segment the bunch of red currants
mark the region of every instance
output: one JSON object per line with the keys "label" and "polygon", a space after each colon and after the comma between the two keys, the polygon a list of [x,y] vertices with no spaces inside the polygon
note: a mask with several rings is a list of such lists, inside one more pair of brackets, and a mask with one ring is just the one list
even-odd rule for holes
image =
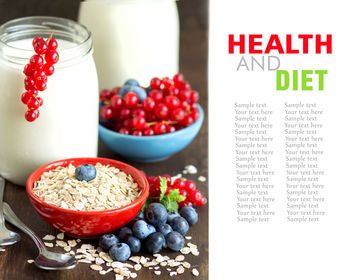
{"label": "bunch of red currants", "polygon": [[197,102],[199,99],[199,95],[197,91],[192,90],[190,84],[185,81],[182,74],[177,74],[171,79],[167,77],[162,79],[156,78],[152,79],[148,88],[141,88],[136,80],[129,79],[123,87],[118,87],[111,90],[102,90],[100,94],[100,101],[104,104],[100,109],[101,124],[106,127],[122,134],[128,134],[136,136],[148,136],[157,135],[174,132],[190,125],[196,121],[200,116]]}
{"label": "bunch of red currants", "polygon": [[184,206],[193,206],[195,205],[199,207],[203,206],[207,203],[207,199],[202,195],[200,191],[196,189],[196,186],[194,182],[190,180],[179,179],[179,178],[173,181],[169,175],[162,175],[157,177],[153,176],[150,176],[147,178],[149,183],[150,188],[149,197],[159,197],[160,193],[160,178],[164,177],[167,181],[167,190],[165,195],[169,194],[173,189],[179,189],[179,194],[187,198],[183,201],[178,203],[180,209]]}
{"label": "bunch of red currants", "polygon": [[33,39],[32,43],[34,50],[36,54],[31,57],[29,63],[25,65],[24,70],[25,77],[24,84],[26,91],[22,94],[21,99],[22,103],[27,104],[27,110],[25,114],[25,118],[28,122],[32,122],[39,117],[39,107],[41,107],[43,103],[42,97],[38,97],[38,92],[46,90],[47,77],[52,75],[55,69],[53,65],[57,63],[59,59],[59,55],[57,51],[58,44],[56,40],[52,38],[52,33],[48,40],[46,41],[42,38],[37,37]]}

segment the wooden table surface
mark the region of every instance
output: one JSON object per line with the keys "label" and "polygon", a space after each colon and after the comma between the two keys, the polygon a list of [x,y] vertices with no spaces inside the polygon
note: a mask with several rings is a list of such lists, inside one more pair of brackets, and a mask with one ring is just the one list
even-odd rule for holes
{"label": "wooden table surface", "polygon": [[[193,88],[198,90],[201,95],[200,103],[207,113],[207,0],[202,0],[178,1],[181,24],[181,39],[180,64],[181,71],[191,83]],[[37,250],[34,244],[25,234],[21,233],[22,239],[18,244],[6,248],[6,252],[0,252],[0,279],[5,280],[48,279],[52,280],[63,279],[71,280],[82,279],[114,279],[114,273],[110,273],[104,276],[90,269],[88,264],[80,264],[75,270],[56,272],[49,272],[40,270],[33,264],[28,264],[26,260],[35,258]],[[207,182],[201,182],[197,181],[199,174],[207,177],[208,163],[208,139],[207,114],[205,121],[197,137],[187,148],[165,161],[156,163],[135,163],[119,157],[111,152],[100,142],[99,149],[99,156],[122,160],[133,165],[137,168],[145,171],[147,175],[155,175],[166,174],[175,175],[181,172],[185,165],[192,164],[198,168],[198,174],[186,177],[194,180],[202,193],[208,198],[208,187]],[[0,1],[0,24],[12,18],[33,15],[47,15],[58,16],[75,19],[76,18],[79,1],[65,1],[61,0],[49,1],[37,1],[33,0],[21,1]],[[187,255],[186,259],[199,270],[200,276],[195,278],[188,269],[184,274],[174,277],[170,277],[167,271],[163,269],[161,276],[154,275],[152,270],[144,269],[138,272],[138,279],[208,279],[208,204],[199,210],[199,222],[190,228],[189,235],[193,236],[192,242],[198,245],[201,254],[197,257]],[[44,222],[34,211],[30,204],[23,186],[22,187],[7,183],[4,198],[11,206],[17,215],[41,237],[47,234],[56,234],[56,230]],[[161,252],[173,258],[178,254],[168,251]],[[91,240],[92,244],[96,245],[96,240]],[[19,231],[8,225],[12,230]]]}

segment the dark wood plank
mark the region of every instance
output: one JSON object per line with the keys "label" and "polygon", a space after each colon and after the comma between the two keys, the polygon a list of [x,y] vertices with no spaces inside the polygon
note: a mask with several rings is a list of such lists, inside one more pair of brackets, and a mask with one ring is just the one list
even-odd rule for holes
{"label": "dark wood plank", "polygon": [[[181,53],[180,57],[181,71],[191,83],[193,87],[199,91],[201,95],[200,103],[207,113],[207,53],[208,49],[207,38],[207,0],[178,1],[181,24]],[[37,250],[31,240],[22,233],[23,240],[16,245],[6,248],[6,252],[0,252],[0,279],[19,279],[23,280],[32,279],[65,279],[69,280],[82,279],[114,279],[113,273],[103,276],[90,270],[89,265],[83,264],[71,271],[57,272],[48,272],[39,270],[32,264],[27,264],[27,260],[36,257]],[[208,136],[207,116],[198,137],[184,150],[165,161],[158,163],[133,163],[110,152],[101,142],[99,146],[99,155],[124,161],[131,164],[140,169],[145,171],[147,175],[155,175],[166,174],[175,175],[180,172],[186,164],[193,164],[199,169],[199,174],[187,177],[196,181],[198,187],[204,195],[208,197],[208,185],[197,181],[198,175],[208,176]],[[46,15],[59,16],[74,19],[76,18],[79,2],[78,0],[71,1],[67,0],[43,1],[34,0],[18,1],[8,1],[0,0],[0,24],[12,18],[34,15]],[[13,208],[20,218],[41,236],[49,233],[54,234],[58,232],[41,220],[31,207],[24,188],[7,183],[5,194],[5,199]],[[193,242],[199,246],[200,256],[196,257],[190,256],[186,257],[192,265],[196,264],[201,276],[195,279],[208,279],[208,204],[199,210],[200,222],[191,228],[189,233],[193,238]],[[151,270],[141,269],[138,279],[175,279],[163,272],[161,278],[154,275]],[[176,279],[191,279],[190,270],[181,276]],[[176,256],[176,253],[169,252],[169,256]]]}

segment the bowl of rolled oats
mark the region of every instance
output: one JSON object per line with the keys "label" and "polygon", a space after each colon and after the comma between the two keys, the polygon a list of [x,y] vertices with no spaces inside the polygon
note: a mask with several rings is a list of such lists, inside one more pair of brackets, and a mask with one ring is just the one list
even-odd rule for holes
{"label": "bowl of rolled oats", "polygon": [[74,237],[85,238],[92,238],[114,230],[127,224],[135,217],[145,203],[149,190],[149,185],[144,173],[129,165],[115,160],[103,158],[73,158],[52,162],[41,167],[32,173],[28,179],[26,189],[31,203],[35,210],[41,218],[54,227]]}

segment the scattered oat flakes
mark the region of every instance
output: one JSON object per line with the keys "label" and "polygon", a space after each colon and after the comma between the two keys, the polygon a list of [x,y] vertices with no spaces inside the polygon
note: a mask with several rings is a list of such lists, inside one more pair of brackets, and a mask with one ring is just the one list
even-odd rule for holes
{"label": "scattered oat flakes", "polygon": [[130,273],[130,277],[132,278],[136,278],[137,277],[137,273]]}
{"label": "scattered oat flakes", "polygon": [[187,245],[188,247],[193,248],[197,248],[197,245],[193,244],[189,242]]}
{"label": "scattered oat flakes", "polygon": [[142,267],[141,264],[135,264],[134,267],[135,271],[137,271],[141,270]]}
{"label": "scattered oat flakes", "polygon": [[83,250],[93,250],[94,248],[95,247],[90,244],[82,244],[80,248]]}
{"label": "scattered oat flakes", "polygon": [[4,248],[0,248],[0,252],[5,252],[6,250]]}
{"label": "scattered oat flakes", "polygon": [[62,233],[57,234],[56,238],[57,236],[57,239],[63,240],[64,238],[64,233],[60,232]]}
{"label": "scattered oat flakes", "polygon": [[31,264],[35,262],[34,261],[33,259],[29,259],[28,261],[27,259],[27,263]]}
{"label": "scattered oat flakes", "polygon": [[44,242],[45,246],[51,248],[55,247],[54,246],[54,244],[49,242]]}
{"label": "scattered oat flakes", "polygon": [[141,256],[140,262],[141,264],[145,264],[147,261],[147,259],[143,256]]}
{"label": "scattered oat flakes", "polygon": [[190,240],[192,239],[192,236],[185,236],[185,239]]}
{"label": "scattered oat flakes", "polygon": [[170,268],[166,268],[166,270],[170,272],[172,270]]}
{"label": "scattered oat flakes", "polygon": [[56,244],[60,247],[64,247],[63,248],[68,246],[68,244],[64,241],[60,240],[56,240]]}
{"label": "scattered oat flakes", "polygon": [[176,271],[178,275],[179,274],[180,274],[184,273],[185,270],[183,266],[179,266]]}
{"label": "scattered oat flakes", "polygon": [[94,264],[93,263],[90,267],[91,269],[97,271],[101,271],[103,268],[101,266]]}
{"label": "scattered oat flakes", "polygon": [[180,173],[172,177],[171,178],[172,183],[177,179],[183,178],[182,177],[182,173],[181,175]]}
{"label": "scattered oat flakes", "polygon": [[82,241],[79,239],[77,239],[76,242],[79,243]]}
{"label": "scattered oat flakes", "polygon": [[68,240],[68,245],[71,247],[75,247],[77,244],[78,243],[74,240]]}
{"label": "scattered oat flakes", "polygon": [[192,268],[192,274],[197,277],[198,275],[199,277],[199,271],[198,270],[194,268],[193,270]]}
{"label": "scattered oat flakes", "polygon": [[196,248],[195,250],[191,250],[191,252],[194,256],[198,256],[200,253]]}
{"label": "scattered oat flakes", "polygon": [[186,267],[184,268],[189,269],[191,266],[191,264],[185,261],[185,262],[182,263],[183,267]]}
{"label": "scattered oat flakes", "polygon": [[115,274],[115,280],[123,280],[124,278],[125,277],[119,274]]}
{"label": "scattered oat flakes", "polygon": [[198,181],[202,182],[206,182],[206,177],[203,176],[199,176],[198,179]]}
{"label": "scattered oat flakes", "polygon": [[197,172],[197,168],[193,165],[187,165],[184,167],[183,174],[196,174]]}
{"label": "scattered oat flakes", "polygon": [[160,275],[161,273],[161,271],[157,270],[155,270],[154,273],[156,275]]}
{"label": "scattered oat flakes", "polygon": [[133,256],[129,258],[129,260],[134,262],[135,263],[140,263],[140,258],[142,257],[138,256]]}
{"label": "scattered oat flakes", "polygon": [[95,259],[95,263],[98,265],[100,265],[106,262],[102,259],[103,258],[98,257],[96,258]]}
{"label": "scattered oat flakes", "polygon": [[69,246],[65,246],[64,249],[66,252],[70,252],[71,251],[71,247]]}
{"label": "scattered oat flakes", "polygon": [[167,262],[165,261],[163,262],[161,262],[160,265],[162,266],[166,266],[167,264]]}
{"label": "scattered oat flakes", "polygon": [[185,247],[180,250],[180,251],[182,254],[186,254],[185,255],[190,253],[191,251],[189,247]]}
{"label": "scattered oat flakes", "polygon": [[51,235],[45,235],[42,239],[42,240],[47,241],[51,241],[55,239],[55,236]]}
{"label": "scattered oat flakes", "polygon": [[163,262],[164,260],[165,262],[165,258],[164,257],[160,255],[160,256],[157,257],[156,261],[159,263]]}
{"label": "scattered oat flakes", "polygon": [[75,254],[75,252],[73,251],[68,252],[70,253],[70,255],[74,256]]}
{"label": "scattered oat flakes", "polygon": [[78,261],[78,262],[91,264],[91,261],[90,261],[86,259],[81,259],[79,260]]}
{"label": "scattered oat flakes", "polygon": [[179,255],[175,258],[175,262],[176,261],[180,262],[184,260],[186,258],[182,255]]}
{"label": "scattered oat flakes", "polygon": [[170,272],[169,276],[170,274],[171,278],[172,276],[176,276],[177,274],[177,272],[174,271]]}

